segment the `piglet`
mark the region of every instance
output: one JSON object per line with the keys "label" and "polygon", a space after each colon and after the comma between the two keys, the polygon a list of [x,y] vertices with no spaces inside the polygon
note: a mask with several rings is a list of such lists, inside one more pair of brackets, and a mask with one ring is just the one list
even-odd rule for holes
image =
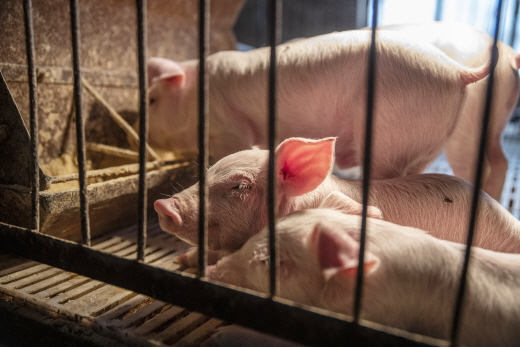
{"label": "piglet", "polygon": [[[380,32],[377,42],[377,70],[372,172],[374,178],[386,178],[420,173],[441,151],[457,122],[466,86],[487,76],[489,71],[487,62],[474,69],[464,68],[432,45],[407,39],[399,33]],[[336,159],[339,169],[361,165],[363,156],[365,120],[366,116],[367,64],[371,33],[361,31],[349,31],[300,40],[277,46],[278,93],[277,98],[278,122],[278,136],[280,140],[295,137],[320,138],[336,135],[339,139]],[[209,150],[211,164],[236,151],[267,145],[267,80],[269,64],[269,47],[243,52],[227,51],[213,54],[208,57],[206,70],[209,78]],[[173,150],[179,157],[198,151],[197,129],[198,119],[198,59],[179,63],[159,58],[152,58],[149,63],[150,99],[150,143],[155,147]]]}
{"label": "piglet", "polygon": [[[383,180],[372,180],[369,199],[369,216],[386,220],[398,224],[420,228],[441,239],[462,243],[466,240],[473,188],[471,184],[454,176],[435,174],[422,174]],[[253,149],[239,152],[225,157],[207,171],[207,181],[209,193],[208,216],[208,244],[210,250],[225,252],[237,250],[251,237],[267,225],[267,194],[268,150]],[[344,180],[330,174],[332,164],[334,160],[334,137],[317,140],[291,138],[282,142],[276,150],[277,199],[276,204],[276,214],[281,217],[298,210],[318,207],[326,198],[334,199],[339,192],[348,198],[341,200],[350,214],[361,214],[362,182],[357,180]],[[488,195],[482,192],[476,226],[475,246],[503,252],[520,253],[520,222]],[[155,206],[162,229],[177,236],[195,246],[198,236],[198,183],[168,199],[156,200]],[[192,250],[179,259],[188,265],[195,265],[196,250]],[[223,253],[211,256],[213,261]]]}
{"label": "piglet", "polygon": [[[435,238],[418,229],[402,226],[376,219],[369,219],[367,227],[367,241],[363,267],[365,276],[361,318],[389,326],[441,339],[449,339],[453,314],[453,310],[460,277],[465,246]],[[279,270],[280,296],[304,304],[351,315],[358,262],[360,230],[360,217],[328,209],[298,211],[277,221],[279,244]],[[520,255],[494,252],[474,247],[468,275],[467,289],[460,333],[460,344],[470,346],[520,346],[520,303]],[[211,279],[267,293],[269,282],[269,260],[268,230],[264,229],[252,238],[238,251],[221,259],[217,264],[207,268],[207,276]]]}
{"label": "piglet", "polygon": [[[508,162],[503,152],[501,144],[501,135],[517,104],[520,95],[519,80],[520,56],[509,46],[499,41],[498,46],[499,58],[495,70],[495,76],[487,144],[486,148],[484,174],[482,185],[483,189],[492,197],[499,200],[503,187],[508,167]],[[470,68],[474,68],[483,65],[489,58],[489,48],[492,44],[492,39],[487,33],[467,24],[451,22],[432,22],[423,24],[390,25],[381,27],[380,29],[396,31],[407,34],[415,39],[431,43],[459,63]],[[446,148],[446,156],[456,176],[474,183],[474,172],[476,163],[486,91],[489,78],[487,77],[477,82],[467,86],[467,96],[461,112],[460,119],[448,141]]]}

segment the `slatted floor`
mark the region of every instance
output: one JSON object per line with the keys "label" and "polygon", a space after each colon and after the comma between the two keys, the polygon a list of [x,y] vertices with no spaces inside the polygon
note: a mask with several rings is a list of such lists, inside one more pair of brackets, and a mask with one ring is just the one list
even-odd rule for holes
{"label": "slatted floor", "polygon": [[[42,264],[10,255],[0,255],[0,293],[35,305],[52,315],[80,322],[92,327],[100,334],[120,341],[129,346],[197,346],[211,335],[215,328],[224,325],[222,321],[164,303],[136,293]],[[520,180],[520,124],[508,126],[505,131],[504,148],[510,162],[501,202],[516,218],[520,217],[520,187],[516,187]],[[160,231],[160,227],[156,223],[149,226],[148,246],[146,250],[146,263],[171,270],[183,270],[179,264],[174,261],[175,257],[186,249],[187,245],[173,236]],[[93,248],[114,254],[122,257],[135,259],[137,248],[135,240],[135,226],[97,239],[93,241]],[[428,168],[428,172],[434,172],[452,174],[451,169],[442,155]]]}
{"label": "slatted floor", "polygon": [[[221,320],[209,317],[138,294],[134,292],[32,261],[10,255],[0,255],[0,293],[37,305],[43,310],[93,327],[98,333],[123,342],[129,346],[197,346],[209,336],[215,328],[224,325]],[[145,262],[169,270],[183,270],[180,264],[174,261],[175,257],[185,250],[188,246],[173,236],[162,232],[156,222],[149,226]],[[93,248],[127,258],[135,259],[137,251],[135,227],[131,227],[93,241]]]}

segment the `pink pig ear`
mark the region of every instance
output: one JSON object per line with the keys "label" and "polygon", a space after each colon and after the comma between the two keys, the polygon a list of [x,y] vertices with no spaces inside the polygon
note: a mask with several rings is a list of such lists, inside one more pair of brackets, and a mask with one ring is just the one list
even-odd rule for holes
{"label": "pink pig ear", "polygon": [[[359,243],[345,232],[336,232],[318,224],[315,228],[311,237],[311,244],[319,263],[321,269],[326,280],[337,276],[344,279],[351,279],[356,276],[359,263]],[[364,269],[365,275],[373,272],[380,261],[378,257],[369,252],[365,251],[364,260]]]}
{"label": "pink pig ear", "polygon": [[[325,208],[337,210],[342,212],[346,214],[357,215],[362,215],[362,205],[344,194],[339,192],[332,192],[324,199],[323,199],[318,208]],[[367,212],[367,216],[372,218],[383,219],[381,210],[374,206],[368,206]]]}
{"label": "pink pig ear", "polygon": [[284,194],[290,196],[298,196],[312,191],[318,187],[326,178],[330,173],[334,157],[334,147],[336,139],[332,137],[318,140],[313,140],[298,138],[291,138],[284,141],[280,144],[276,150],[277,158],[278,182],[279,190]]}
{"label": "pink pig ear", "polygon": [[174,89],[182,88],[184,85],[185,77],[185,73],[181,66],[174,61],[162,58],[151,58],[148,63],[147,67],[148,71],[148,83],[150,87],[153,83],[161,82],[165,82],[167,87]]}

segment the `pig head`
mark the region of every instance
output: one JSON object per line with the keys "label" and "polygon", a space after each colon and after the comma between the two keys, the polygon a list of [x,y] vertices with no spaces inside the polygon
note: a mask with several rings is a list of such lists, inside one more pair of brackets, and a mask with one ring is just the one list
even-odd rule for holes
{"label": "pig head", "polygon": [[[174,152],[179,157],[185,157],[197,152],[196,127],[198,119],[193,111],[196,100],[196,95],[187,91],[194,88],[196,83],[193,76],[197,73],[198,61],[190,61],[179,63],[166,59],[153,57],[149,60],[148,64],[149,106],[150,117],[149,122],[149,142],[153,147]],[[171,114],[171,117],[162,117],[163,114]],[[171,136],[174,131],[176,136]]]}
{"label": "pig head", "polygon": [[[277,221],[277,234],[279,242],[279,296],[301,303],[345,314],[352,315],[357,270],[362,266],[364,270],[364,282],[361,318],[389,326],[442,339],[449,339],[455,298],[458,287],[465,246],[437,239],[418,229],[402,226],[376,219],[369,219],[367,227],[367,241],[363,265],[359,263],[360,218],[329,209],[299,210]],[[517,346],[520,340],[518,328],[520,307],[515,301],[520,292],[519,282],[515,277],[520,271],[518,264],[519,255],[506,254],[475,248],[468,276],[468,286],[465,309],[462,318],[460,343],[469,346]],[[240,250],[219,260],[217,264],[207,268],[207,278],[266,293],[269,287],[269,236],[266,228],[249,240]]]}
{"label": "pig head", "polygon": [[[238,152],[222,159],[207,171],[208,201],[208,246],[210,250],[237,250],[253,235],[267,225],[267,197],[268,151],[255,149]],[[316,194],[315,190],[329,177],[334,157],[334,138],[315,140],[292,138],[281,143],[276,150],[277,201],[276,210],[278,216],[283,216],[295,210],[307,207],[318,207],[330,192]],[[191,244],[195,245],[198,239],[199,193],[199,183],[167,199],[156,200],[155,207],[163,230],[174,234]],[[353,214],[361,214],[361,204],[345,196],[341,198],[343,206],[339,208]],[[381,217],[381,212],[371,206],[369,216]],[[327,201],[332,201],[337,198],[333,193]]]}

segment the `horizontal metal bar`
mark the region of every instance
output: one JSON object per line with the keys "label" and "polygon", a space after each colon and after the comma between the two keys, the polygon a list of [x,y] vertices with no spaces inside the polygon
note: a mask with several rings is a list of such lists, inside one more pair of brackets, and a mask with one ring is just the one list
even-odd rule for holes
{"label": "horizontal metal bar", "polygon": [[351,323],[349,317],[315,308],[306,309],[302,306],[293,306],[289,301],[277,298],[271,299],[259,296],[250,291],[242,291],[219,285],[213,282],[198,279],[191,275],[171,272],[132,260],[122,258],[87,247],[83,245],[36,233],[26,229],[0,223],[0,251],[12,253],[72,272],[134,291],[188,309],[281,337],[309,345],[324,346],[337,345],[341,342],[344,346],[416,346],[447,345],[446,342],[409,333],[370,322],[363,322],[359,325]]}
{"label": "horizontal metal bar", "polygon": [[[97,87],[120,88],[131,88],[133,89],[138,87],[138,78],[137,73],[133,72],[118,71],[100,70],[82,68],[82,74],[83,78],[89,81],[92,85]],[[46,84],[69,85],[73,85],[73,70],[68,67],[44,66],[36,66],[36,76],[38,84]],[[17,82],[28,83],[27,71],[28,67],[24,64],[0,63],[0,70],[7,82]]]}
{"label": "horizontal metal bar", "polygon": [[[101,178],[112,179],[126,176],[138,173],[139,171],[139,164],[127,164],[129,165],[116,166],[103,169],[93,170],[87,171],[87,178]],[[165,166],[174,165],[178,167],[186,166],[190,164],[190,162],[185,160],[173,160],[171,161],[159,161],[149,162],[146,164],[147,172],[155,170]],[[51,177],[50,182],[52,184],[60,183],[77,180],[79,175],[75,172],[74,174],[60,175]]]}
{"label": "horizontal metal bar", "polygon": [[[138,161],[139,157],[139,153],[134,151],[113,146],[103,144],[99,143],[87,142],[86,145],[86,149],[88,150],[119,157],[120,158],[130,159]],[[87,172],[87,178],[88,176],[88,170]]]}

